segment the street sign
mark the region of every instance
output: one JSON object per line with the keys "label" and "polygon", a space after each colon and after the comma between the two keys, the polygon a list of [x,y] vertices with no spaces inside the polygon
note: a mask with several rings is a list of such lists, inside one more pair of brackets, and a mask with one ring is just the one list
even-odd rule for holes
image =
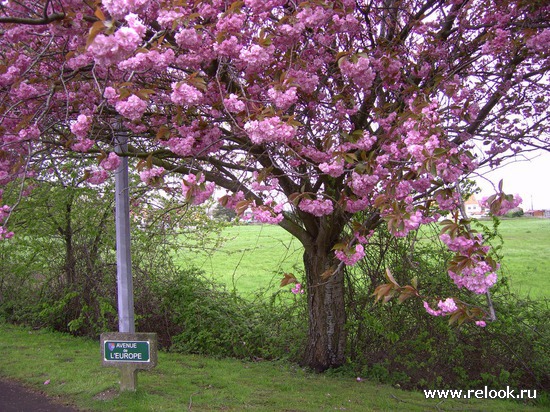
{"label": "street sign", "polygon": [[150,362],[151,357],[150,354],[150,341],[129,341],[105,340],[103,353],[104,355],[104,361],[123,362]]}
{"label": "street sign", "polygon": [[157,362],[157,336],[153,333],[130,333],[110,332],[108,333],[102,333],[100,341],[102,362],[103,366],[112,367],[140,369],[151,369],[155,367]]}

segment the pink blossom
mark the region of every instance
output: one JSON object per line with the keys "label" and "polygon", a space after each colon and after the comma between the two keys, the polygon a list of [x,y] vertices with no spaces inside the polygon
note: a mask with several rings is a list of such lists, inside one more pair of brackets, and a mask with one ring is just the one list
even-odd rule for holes
{"label": "pink blossom", "polygon": [[296,102],[298,98],[296,92],[296,87],[292,87],[287,90],[283,92],[282,91],[271,88],[268,91],[268,96],[278,109],[282,110],[286,110],[292,106]]}
{"label": "pink blossom", "polygon": [[250,8],[253,12],[258,13],[270,11],[274,8],[283,5],[287,2],[284,0],[245,0],[245,5]]}
{"label": "pink blossom", "polygon": [[362,244],[357,244],[351,249],[345,249],[344,251],[340,250],[335,251],[335,255],[337,258],[348,266],[352,266],[354,265],[365,256],[364,248]]}
{"label": "pink blossom", "polygon": [[304,293],[304,289],[302,289],[302,285],[300,283],[296,283],[294,288],[291,289],[291,292],[294,294],[302,294]]}
{"label": "pink blossom", "polygon": [[340,64],[340,69],[343,74],[354,84],[355,84],[364,90],[368,90],[371,86],[376,76],[376,74],[370,65],[370,60],[364,57],[360,57],[355,64],[347,60],[343,60]]}
{"label": "pink blossom", "polygon": [[140,172],[140,180],[148,185],[156,186],[162,181],[162,177],[165,173],[165,169],[161,167],[157,168],[145,169]]}
{"label": "pink blossom", "polygon": [[238,113],[246,109],[245,103],[238,99],[238,96],[234,94],[230,94],[228,98],[224,99],[224,105],[226,109],[230,112],[234,113]]}
{"label": "pink blossom", "polygon": [[198,179],[196,174],[189,174],[185,175],[182,181],[182,192],[186,199],[188,201],[194,205],[198,205],[203,203],[209,198],[210,198],[215,188],[215,183],[210,183],[206,184],[204,175],[200,175]]}
{"label": "pink blossom", "polygon": [[162,9],[161,11],[160,9],[157,19],[157,21],[161,27],[166,28],[170,28],[173,22],[183,17],[184,15],[183,13],[174,11],[175,10],[166,10]]}
{"label": "pink blossom", "polygon": [[316,216],[321,217],[325,215],[329,215],[333,213],[334,209],[332,201],[328,199],[322,200],[313,200],[305,198],[300,201],[298,207],[303,211],[312,214]]}
{"label": "pink blossom", "polygon": [[342,160],[337,160],[330,163],[326,163],[326,162],[319,164],[319,169],[325,173],[335,178],[341,176],[344,172],[344,161]]}
{"label": "pink blossom", "polygon": [[100,167],[107,171],[112,171],[116,170],[119,166],[121,162],[120,158],[116,153],[112,152],[110,153],[109,153],[108,157],[104,159],[100,162]]}
{"label": "pink blossom", "polygon": [[89,174],[89,177],[87,178],[87,182],[94,185],[98,185],[103,183],[108,179],[109,175],[104,169],[94,169],[96,170],[92,170]]}
{"label": "pink blossom", "polygon": [[252,207],[253,218],[262,223],[271,224],[278,224],[283,220],[284,216],[280,213],[275,213],[271,208],[265,207]]}
{"label": "pink blossom", "polygon": [[255,44],[249,47],[243,48],[240,52],[239,57],[247,68],[247,70],[251,75],[257,72],[261,69],[267,66],[271,61],[274,50],[273,46],[266,47],[262,47]]}
{"label": "pink blossom", "polygon": [[185,49],[194,50],[199,50],[203,45],[203,40],[202,35],[197,32],[194,28],[189,28],[187,29],[181,29],[175,36],[176,43],[181,47]]}
{"label": "pink blossom", "polygon": [[95,143],[93,140],[85,138],[81,138],[71,145],[71,149],[80,152],[84,152],[82,153],[88,152]]}
{"label": "pink blossom", "polygon": [[225,39],[220,43],[214,45],[214,49],[219,55],[234,58],[238,58],[243,46],[239,44],[239,40],[234,35],[229,38]]}
{"label": "pink blossom", "polygon": [[182,82],[178,82],[176,83],[172,83],[172,92],[170,96],[171,100],[173,103],[185,106],[194,105],[198,104],[202,99],[202,94],[199,90],[192,86],[186,83]]}
{"label": "pink blossom", "polygon": [[484,198],[480,201],[480,205],[485,208],[492,209],[494,215],[499,216],[505,215],[507,212],[516,207],[522,202],[522,198],[517,194],[513,196],[511,195],[505,195],[501,192],[498,196],[493,196],[488,198]]}
{"label": "pink blossom", "polygon": [[71,132],[76,135],[80,139],[85,138],[91,126],[92,122],[91,117],[82,114],[77,117],[77,121],[70,126]]}
{"label": "pink blossom", "polygon": [[450,314],[458,310],[458,308],[453,298],[447,298],[445,301],[439,300],[438,305],[439,309],[437,310],[432,309],[426,301],[422,302],[426,311],[430,314],[434,316],[445,316]]}
{"label": "pink blossom", "polygon": [[484,261],[480,261],[472,268],[467,268],[463,269],[461,274],[458,274],[452,271],[448,271],[449,276],[459,288],[465,287],[467,289],[477,294],[484,294],[497,282],[497,276],[490,265],[489,265]]}
{"label": "pink blossom", "polygon": [[14,235],[14,233],[1,226],[0,227],[0,239],[9,239],[13,237]]}
{"label": "pink blossom", "polygon": [[127,118],[131,120],[140,120],[147,108],[147,102],[141,99],[137,95],[132,95],[125,101],[120,101],[116,102],[115,107],[118,113]]}
{"label": "pink blossom", "polygon": [[547,53],[550,48],[550,29],[547,28],[537,35],[532,37],[526,41],[526,45],[534,51],[541,53]]}
{"label": "pink blossom", "polygon": [[484,327],[486,326],[486,322],[482,320],[478,320],[480,321],[476,321],[475,324],[480,327]]}
{"label": "pink blossom", "polygon": [[119,18],[131,12],[137,12],[142,7],[147,4],[150,0],[102,0],[102,3],[106,10],[115,18]]}
{"label": "pink blossom", "polygon": [[243,126],[252,142],[256,144],[268,143],[273,142],[288,143],[293,139],[296,134],[296,130],[291,126],[283,122],[278,116],[269,117],[259,121],[255,120],[248,122]]}

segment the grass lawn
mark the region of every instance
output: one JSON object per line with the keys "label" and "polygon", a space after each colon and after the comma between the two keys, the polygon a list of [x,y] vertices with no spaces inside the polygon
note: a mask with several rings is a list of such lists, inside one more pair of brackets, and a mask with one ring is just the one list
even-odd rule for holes
{"label": "grass lawn", "polygon": [[41,330],[33,330],[0,323],[0,341],[3,357],[0,363],[0,377],[18,381],[31,388],[42,391],[51,396],[58,397],[88,411],[262,411],[311,412],[340,410],[353,411],[471,411],[543,411],[542,407],[527,406],[513,401],[473,400],[427,400],[421,392],[406,392],[390,386],[352,379],[310,374],[298,367],[282,363],[254,362],[160,353],[157,367],[150,371],[138,372],[138,392],[119,394],[119,370],[101,366],[99,342]]}
{"label": "grass lawn", "polygon": [[[211,278],[244,295],[250,294],[259,290],[276,291],[283,273],[292,272],[300,279],[303,274],[302,248],[298,241],[280,227],[271,225],[244,225],[228,227],[224,230],[223,237],[227,239],[218,250],[198,252],[194,251],[183,252],[176,256],[177,262],[182,265],[194,264],[203,270]],[[550,297],[550,219],[518,218],[502,220],[499,230],[504,240],[503,249],[502,274],[508,278],[513,290],[535,298]]]}
{"label": "grass lawn", "polygon": [[516,218],[502,221],[499,230],[503,238],[503,251],[502,270],[504,275],[508,277],[512,289],[523,295],[529,295],[534,298],[550,298],[550,219],[528,218]]}
{"label": "grass lawn", "polygon": [[284,230],[278,226],[270,225],[240,225],[225,228],[222,235],[225,240],[221,248],[211,251],[196,252],[195,250],[181,253],[176,256],[176,261],[181,265],[193,264],[203,270],[207,276],[225,285],[231,290],[235,290],[244,295],[263,290],[274,291],[278,288],[284,272],[293,272],[299,279],[301,273],[303,273],[302,250],[300,243]]}

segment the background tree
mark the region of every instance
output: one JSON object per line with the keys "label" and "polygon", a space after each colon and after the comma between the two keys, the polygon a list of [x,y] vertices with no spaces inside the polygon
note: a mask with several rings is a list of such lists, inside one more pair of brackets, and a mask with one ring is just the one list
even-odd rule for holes
{"label": "background tree", "polygon": [[[448,271],[456,285],[484,294],[496,279],[497,264],[489,258],[481,237],[471,231],[460,215],[459,182],[481,165],[495,165],[518,150],[548,149],[548,51],[550,11],[545,1],[434,0],[304,1],[269,0],[172,2],[105,0],[100,4],[68,0],[7,2],[1,4],[2,39],[0,45],[2,68],[0,76],[2,136],[0,182],[37,172],[42,156],[66,158],[70,153],[97,154],[99,166],[81,174],[94,184],[105,180],[117,157],[111,151],[116,134],[125,133],[131,141],[127,155],[140,160],[143,182],[162,188],[165,173],[182,174],[182,191],[190,203],[201,203],[219,187],[228,191],[220,203],[241,213],[248,211],[260,222],[279,224],[303,243],[309,314],[309,334],[304,363],[320,371],[344,363],[346,341],[343,267],[361,260],[373,230],[384,222],[394,236],[404,236],[421,224],[437,219],[442,211],[450,213],[442,239],[455,254]],[[425,303],[429,313],[481,320],[483,312],[470,312],[459,302],[440,300],[435,310]],[[420,295],[414,286],[406,289],[391,281],[376,293],[382,299]],[[494,213],[501,213],[518,203],[501,191],[488,200]]]}

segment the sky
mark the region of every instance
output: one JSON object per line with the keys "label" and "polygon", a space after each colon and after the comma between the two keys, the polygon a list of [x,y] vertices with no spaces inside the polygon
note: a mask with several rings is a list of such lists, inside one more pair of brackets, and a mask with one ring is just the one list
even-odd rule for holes
{"label": "sky", "polygon": [[483,178],[474,178],[483,192],[475,196],[479,201],[482,197],[493,195],[495,191],[490,183],[485,179],[488,179],[497,187],[500,180],[503,179],[503,191],[508,194],[518,194],[524,200],[519,206],[525,210],[531,210],[532,206],[535,210],[546,209],[550,209],[550,153],[542,151],[538,154],[529,154],[532,159],[528,160],[517,159],[496,170],[484,174]]}

